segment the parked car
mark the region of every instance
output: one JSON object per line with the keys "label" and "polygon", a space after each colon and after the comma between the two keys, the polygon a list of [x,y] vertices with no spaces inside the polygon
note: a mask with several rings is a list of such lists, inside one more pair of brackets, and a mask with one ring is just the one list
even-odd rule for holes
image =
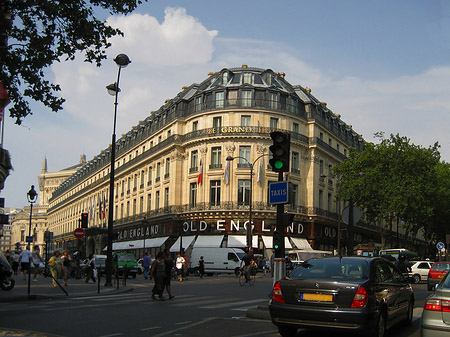
{"label": "parked car", "polygon": [[446,337],[450,335],[450,273],[447,273],[436,287],[434,293],[426,299],[422,315],[420,328],[422,337]]}
{"label": "parked car", "polygon": [[269,309],[272,321],[276,325],[281,336],[296,336],[297,328],[324,328],[346,330],[376,337],[383,337],[386,330],[396,323],[402,322],[408,325],[412,323],[414,299],[413,289],[401,272],[391,262],[379,257],[327,257],[307,260],[291,272],[289,276],[278,281],[274,284],[272,298],[269,305]]}
{"label": "parked car", "polygon": [[416,284],[421,282],[423,280],[427,280],[428,276],[429,269],[430,269],[433,263],[432,261],[411,261],[410,264],[411,271],[408,275],[413,279]]}
{"label": "parked car", "polygon": [[428,274],[427,283],[427,287],[428,291],[431,291],[438,284],[448,271],[450,271],[450,262],[435,262],[430,269]]}

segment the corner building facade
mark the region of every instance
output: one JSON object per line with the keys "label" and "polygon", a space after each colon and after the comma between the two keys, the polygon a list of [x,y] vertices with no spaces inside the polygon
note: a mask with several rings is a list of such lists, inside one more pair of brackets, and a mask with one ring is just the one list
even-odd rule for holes
{"label": "corner building facade", "polygon": [[[294,222],[287,227],[287,248],[304,248],[310,246],[316,250],[336,250],[337,236],[337,199],[336,179],[331,176],[331,169],[348,156],[350,146],[360,150],[364,139],[312,94],[310,89],[288,83],[283,73],[244,66],[208,74],[204,82],[186,87],[175,97],[169,100],[157,111],[151,113],[117,141],[116,148],[114,204],[114,232],[118,235],[112,249],[164,249],[179,250],[179,236],[185,249],[190,244],[209,246],[246,247],[245,235],[250,216],[250,192],[252,203],[253,246],[260,249],[271,248],[271,237],[276,218],[276,207],[269,204],[269,183],[277,181],[277,174],[269,166],[271,138],[270,131],[290,132],[291,137],[290,171],[285,177],[293,186],[290,202],[284,212],[295,213]],[[53,192],[48,211],[49,230],[53,232],[57,247],[75,249],[82,244],[72,234],[78,226],[81,213],[89,212],[89,226],[86,252],[102,253],[107,243],[106,234],[109,194],[110,147],[88,162]],[[377,229],[366,223],[354,227],[354,243],[379,242]],[[253,179],[251,183],[250,165],[253,165]],[[226,161],[227,156],[235,157],[234,161]]]}

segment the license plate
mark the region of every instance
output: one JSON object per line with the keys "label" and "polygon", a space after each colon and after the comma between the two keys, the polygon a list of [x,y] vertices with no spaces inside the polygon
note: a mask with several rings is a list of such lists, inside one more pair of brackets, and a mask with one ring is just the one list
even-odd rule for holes
{"label": "license plate", "polygon": [[438,279],[442,279],[444,275],[440,274],[442,275],[438,275]]}
{"label": "license plate", "polygon": [[306,293],[300,293],[299,299],[301,300],[299,301],[305,301],[324,302],[332,302],[333,300],[333,295],[328,294],[324,294]]}

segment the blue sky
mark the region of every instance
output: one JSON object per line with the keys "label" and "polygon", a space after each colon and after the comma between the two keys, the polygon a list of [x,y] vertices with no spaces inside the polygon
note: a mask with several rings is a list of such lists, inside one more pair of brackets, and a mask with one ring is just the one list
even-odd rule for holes
{"label": "blue sky", "polygon": [[113,98],[106,93],[105,86],[116,81],[117,69],[112,59],[119,53],[126,53],[133,62],[122,71],[117,126],[118,137],[162,105],[166,99],[176,96],[183,86],[204,80],[209,72],[244,64],[286,73],[286,79],[292,84],[311,88],[314,95],[349,124],[368,141],[374,141],[373,133],[383,131],[409,137],[413,143],[427,147],[439,141],[443,160],[450,161],[450,2],[435,0],[366,1],[362,0],[294,1],[238,0],[216,1],[206,0],[184,1],[153,0],[140,6],[134,14],[126,17],[110,17],[103,13],[110,23],[124,30],[125,37],[112,39],[113,46],[108,50],[109,59],[99,68],[82,62],[81,56],[72,62],[61,62],[48,69],[48,75],[62,85],[62,94],[67,100],[62,111],[55,114],[38,104],[32,104],[34,114],[23,121],[23,126],[14,125],[11,118],[5,122],[4,147],[10,151],[14,168],[0,195],[6,199],[6,207],[24,207],[27,203],[26,194],[32,184],[38,185],[37,177],[41,171],[43,159],[47,158],[49,171],[61,170],[78,162],[81,154],[86,154],[88,161],[111,143],[113,108]]}

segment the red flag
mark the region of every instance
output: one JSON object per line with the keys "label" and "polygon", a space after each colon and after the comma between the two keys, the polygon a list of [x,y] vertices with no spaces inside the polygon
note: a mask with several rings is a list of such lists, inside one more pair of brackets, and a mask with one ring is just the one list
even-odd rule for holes
{"label": "red flag", "polygon": [[102,216],[103,214],[103,219],[105,219],[106,215],[106,204],[105,195],[103,195],[103,212]]}
{"label": "red flag", "polygon": [[202,179],[203,169],[202,160],[200,160],[200,164],[199,171],[198,179],[197,183],[200,184],[202,183]]}

